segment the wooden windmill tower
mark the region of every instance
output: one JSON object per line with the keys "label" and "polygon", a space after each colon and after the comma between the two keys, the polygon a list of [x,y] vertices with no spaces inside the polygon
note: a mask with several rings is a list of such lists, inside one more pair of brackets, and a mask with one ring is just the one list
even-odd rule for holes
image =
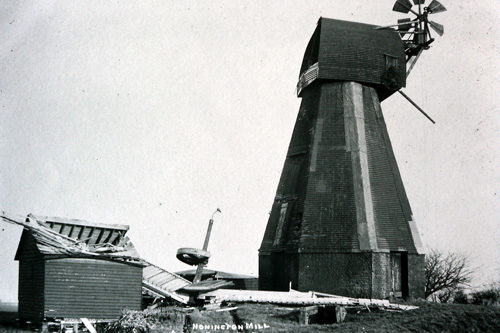
{"label": "wooden windmill tower", "polygon": [[398,168],[380,106],[380,102],[398,91],[415,105],[400,89],[406,85],[406,78],[423,50],[428,49],[433,40],[429,27],[442,35],[442,26],[427,19],[429,14],[447,10],[435,0],[423,8],[425,0],[413,0],[418,9],[414,10],[409,0],[397,0],[394,11],[416,14],[416,18],[399,20],[397,25],[382,27],[358,23],[321,18],[307,46],[301,68],[297,91],[302,100],[278,188],[259,253],[259,288],[266,290],[286,290],[290,287],[303,291],[313,290],[349,296],[383,298],[391,295],[419,297],[424,296],[424,257],[422,245]]}

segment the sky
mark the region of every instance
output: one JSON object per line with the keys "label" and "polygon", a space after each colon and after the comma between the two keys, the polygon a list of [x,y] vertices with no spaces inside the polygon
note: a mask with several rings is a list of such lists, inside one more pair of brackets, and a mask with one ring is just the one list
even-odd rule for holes
{"label": "sky", "polygon": [[[129,235],[144,258],[173,272],[190,268],[175,258],[177,247],[201,247],[210,215],[218,207],[223,213],[216,216],[209,247],[212,253],[209,268],[254,275],[258,274],[258,250],[270,212],[300,102],[294,93],[305,48],[320,16],[381,25],[391,24],[407,15],[390,11],[394,1],[331,0],[327,1],[210,1],[2,1],[0,5],[0,211],[23,215],[30,213],[130,225]],[[499,106],[498,27],[500,8],[499,1],[442,1],[449,11],[433,15],[433,20],[444,25],[445,31],[421,57],[408,80],[405,92],[437,121],[434,126],[397,93],[381,103],[399,167],[419,230],[428,249],[458,252],[468,256],[475,271],[475,286],[500,280],[499,229]],[[17,264],[13,259],[21,231],[19,227],[0,222],[0,301],[17,300]]]}

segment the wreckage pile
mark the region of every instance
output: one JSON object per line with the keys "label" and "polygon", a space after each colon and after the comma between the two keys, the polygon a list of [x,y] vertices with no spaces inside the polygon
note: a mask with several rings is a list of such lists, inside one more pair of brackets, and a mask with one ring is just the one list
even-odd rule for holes
{"label": "wreckage pile", "polygon": [[[118,225],[93,224],[85,221],[42,217],[30,214],[26,217],[12,217],[2,212],[0,220],[23,227],[35,239],[37,249],[45,256],[53,258],[70,258],[97,259],[117,262],[134,266],[142,271],[142,278],[133,283],[141,284],[143,303],[147,295],[152,302],[153,307],[161,307],[165,304],[176,304],[175,308],[192,317],[191,311],[214,312],[230,312],[246,303],[254,303],[298,308],[303,318],[302,323],[308,323],[307,317],[316,311],[333,311],[339,322],[345,317],[345,309],[378,309],[394,311],[404,311],[416,309],[418,307],[390,303],[388,300],[383,300],[352,298],[315,292],[301,292],[293,290],[286,292],[225,289],[232,283],[222,279],[206,279],[192,282],[147,261],[141,258],[130,240],[125,236],[128,226]],[[122,328],[128,325],[134,326],[136,321],[144,320],[153,325],[153,313],[148,314],[151,308],[144,311],[126,312],[119,321]],[[65,308],[60,308],[61,316],[48,317],[46,313],[42,319],[62,322],[66,319]],[[71,276],[74,285],[84,286],[90,282],[86,280],[74,280],[79,274]],[[197,274],[201,280],[201,272],[207,261],[198,263]],[[76,314],[70,318],[79,318],[87,320],[84,315]],[[103,321],[96,317],[87,317],[94,322]],[[116,320],[119,316],[119,309],[114,318],[104,318]],[[135,310],[141,309],[139,301]],[[208,242],[204,243],[204,252]],[[183,320],[176,320],[179,325]],[[160,314],[164,311],[158,309]]]}
{"label": "wreckage pile", "polygon": [[173,330],[182,333],[185,322],[185,313],[179,309],[169,308],[168,311],[156,309],[149,309],[142,311],[125,310],[119,320],[116,321],[107,325],[105,331],[111,333],[126,333],[130,332],[136,333],[143,332],[160,331],[164,328],[167,322],[170,330]]}
{"label": "wreckage pile", "polygon": [[291,290],[287,292],[231,290],[220,289],[209,293],[200,294],[199,298],[211,303],[268,303],[284,305],[305,306],[315,305],[328,306],[343,306],[358,307],[373,308],[405,311],[419,308],[414,306],[390,303],[388,300],[366,299],[360,298],[353,298],[327,294],[310,291],[311,292],[302,292]]}
{"label": "wreckage pile", "polygon": [[[79,258],[91,258],[136,264],[143,267],[142,289],[144,293],[156,298],[170,298],[183,304],[188,304],[189,297],[175,292],[191,284],[188,280],[151,263],[141,258],[130,239],[122,233],[115,231],[116,235],[108,236],[109,240],[101,243],[99,237],[96,238],[92,231],[83,234],[75,233],[76,237],[68,237],[72,234],[64,235],[61,230],[57,231],[50,227],[54,220],[81,224],[82,220],[69,220],[57,218],[45,218],[30,214],[26,217],[18,216],[11,216],[2,211],[0,219],[8,223],[21,226],[34,237],[39,251],[44,255]],[[113,225],[101,225],[106,228]]]}

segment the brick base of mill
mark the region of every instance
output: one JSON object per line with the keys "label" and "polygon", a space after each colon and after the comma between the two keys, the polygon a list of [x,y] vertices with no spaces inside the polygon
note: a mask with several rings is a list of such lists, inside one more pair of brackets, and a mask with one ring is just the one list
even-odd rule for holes
{"label": "brick base of mill", "polygon": [[[390,252],[312,253],[284,253],[276,252],[267,254],[261,253],[259,257],[259,290],[281,290],[286,291],[290,288],[301,291],[315,291],[352,297],[384,299],[393,296],[400,296],[406,298],[424,298],[424,255]],[[394,295],[394,286],[398,282],[401,290],[401,295]],[[400,258],[398,263],[394,258]],[[397,267],[393,266],[397,262]]]}

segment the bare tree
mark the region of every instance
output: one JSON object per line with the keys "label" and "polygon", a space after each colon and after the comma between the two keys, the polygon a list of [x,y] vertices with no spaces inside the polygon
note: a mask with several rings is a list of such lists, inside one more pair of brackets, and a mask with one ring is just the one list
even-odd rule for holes
{"label": "bare tree", "polygon": [[426,277],[425,296],[426,298],[437,293],[441,302],[446,302],[450,299],[452,294],[467,285],[471,280],[472,271],[469,266],[469,262],[466,256],[454,253],[450,253],[444,254],[433,249],[426,257],[426,262],[425,273]]}

